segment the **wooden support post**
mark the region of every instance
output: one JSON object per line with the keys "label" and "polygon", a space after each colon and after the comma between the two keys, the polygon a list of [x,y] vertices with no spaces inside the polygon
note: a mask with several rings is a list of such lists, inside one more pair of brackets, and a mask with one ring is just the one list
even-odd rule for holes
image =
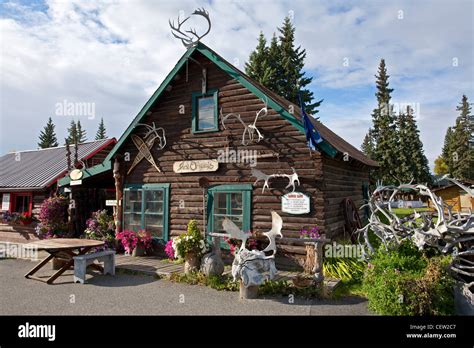
{"label": "wooden support post", "polygon": [[308,243],[305,245],[306,253],[306,259],[304,265],[304,272],[308,274],[313,274],[313,270],[315,265],[315,245],[312,243]]}
{"label": "wooden support post", "polygon": [[323,267],[323,248],[324,242],[320,241],[321,242],[305,242],[306,252],[306,258],[304,266],[304,272],[313,275],[315,283],[319,283],[324,280]]}
{"label": "wooden support post", "polygon": [[123,182],[123,177],[120,162],[117,156],[115,159],[113,169],[113,176],[115,181],[116,197],[116,204],[115,214],[114,218],[116,227],[116,233],[122,232],[122,216],[123,210],[122,206],[123,190],[122,186]]}

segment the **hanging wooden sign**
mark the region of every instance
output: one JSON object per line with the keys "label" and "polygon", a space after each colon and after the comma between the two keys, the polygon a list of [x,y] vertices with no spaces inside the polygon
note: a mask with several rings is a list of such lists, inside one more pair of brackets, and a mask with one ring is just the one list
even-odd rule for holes
{"label": "hanging wooden sign", "polygon": [[217,171],[219,164],[218,160],[212,159],[206,160],[198,160],[178,161],[173,164],[173,171],[176,173],[186,173],[207,172],[212,172]]}
{"label": "hanging wooden sign", "polygon": [[282,212],[297,215],[310,213],[310,197],[303,193],[299,192],[292,192],[282,196]]}

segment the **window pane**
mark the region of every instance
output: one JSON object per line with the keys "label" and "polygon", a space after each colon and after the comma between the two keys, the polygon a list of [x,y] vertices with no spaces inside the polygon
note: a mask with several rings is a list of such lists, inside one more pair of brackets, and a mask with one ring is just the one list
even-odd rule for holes
{"label": "window pane", "polygon": [[240,193],[231,193],[231,210],[230,214],[233,215],[242,215],[242,211],[243,207],[242,202],[242,194]]}
{"label": "window pane", "polygon": [[163,190],[146,190],[145,193],[146,197],[146,201],[163,201]]}
{"label": "window pane", "polygon": [[158,237],[162,237],[163,223],[163,217],[162,215],[152,214],[145,214],[145,230],[151,233],[153,236]]}
{"label": "window pane", "polygon": [[223,215],[227,214],[226,205],[226,200],[227,194],[225,193],[215,193],[214,196],[214,214],[218,214]]}
{"label": "window pane", "polygon": [[141,227],[141,214],[135,213],[124,213],[124,228],[125,230],[129,230],[138,231]]}
{"label": "window pane", "polygon": [[124,191],[125,199],[125,204],[124,211],[129,212],[141,213],[142,196],[142,192],[139,190],[126,190]]}
{"label": "window pane", "polygon": [[162,214],[163,212],[163,204],[162,202],[158,202],[146,201],[145,204],[145,213],[151,213]]}
{"label": "window pane", "polygon": [[198,130],[214,129],[216,126],[214,123],[214,107],[215,109],[214,101],[214,97],[203,97],[198,99]]}
{"label": "window pane", "polygon": [[[214,195],[214,205],[213,214],[214,222],[213,226],[214,232],[219,232],[223,233],[225,232],[222,227],[222,223],[225,217],[229,218],[232,221],[241,229],[243,225],[243,209],[242,192],[234,192],[230,193],[226,192],[215,192]],[[230,206],[227,205],[227,199],[229,199]]]}
{"label": "window pane", "polygon": [[222,223],[225,217],[224,215],[214,215],[214,221],[213,232],[218,233],[225,233],[224,229],[223,231]]}

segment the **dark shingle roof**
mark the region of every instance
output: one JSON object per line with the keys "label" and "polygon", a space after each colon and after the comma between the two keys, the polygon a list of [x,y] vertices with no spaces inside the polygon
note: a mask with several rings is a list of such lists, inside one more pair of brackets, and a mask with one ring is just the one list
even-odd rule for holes
{"label": "dark shingle roof", "polygon": [[[67,169],[66,146],[57,147],[44,149],[20,151],[6,154],[0,157],[0,190],[5,191],[6,188],[39,189],[47,187],[56,181]],[[78,159],[83,160],[116,140],[114,139],[106,139],[102,140],[86,142],[78,145]],[[72,160],[74,157],[74,145],[70,146],[71,156]]]}

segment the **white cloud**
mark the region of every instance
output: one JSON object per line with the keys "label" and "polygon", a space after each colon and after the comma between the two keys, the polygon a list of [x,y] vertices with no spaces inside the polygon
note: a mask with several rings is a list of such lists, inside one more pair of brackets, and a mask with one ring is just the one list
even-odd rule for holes
{"label": "white cloud", "polygon": [[[318,97],[325,98],[321,93],[326,89],[339,90],[346,97],[327,100],[321,110],[321,119],[355,146],[359,146],[370,123],[370,113],[376,102],[371,89],[380,57],[386,57],[395,101],[420,103],[422,113],[419,124],[426,151],[431,161],[440,150],[442,139],[438,137],[456,117],[455,107],[463,93],[474,99],[472,1],[399,1],[395,2],[359,1],[354,3],[321,1],[214,1],[204,5],[211,15],[212,31],[203,41],[241,69],[255,44],[260,30],[269,38],[287,14],[294,16],[297,40],[307,51],[306,66],[310,75],[316,75],[314,85]],[[188,14],[204,4],[198,1],[70,1],[47,1],[47,13],[13,2],[4,3],[5,14],[0,20],[1,49],[0,84],[1,137],[0,153],[14,149],[35,148],[39,132],[49,116],[53,116],[59,138],[63,139],[70,118],[54,115],[54,104],[64,101],[95,102],[98,118],[104,117],[109,135],[119,136],[184,52],[183,45],[170,34],[168,19],[176,19],[180,11]],[[81,121],[87,130],[90,139],[94,136],[99,119]],[[458,58],[459,66],[453,67],[453,58]],[[343,66],[344,58],[348,58],[349,66]],[[350,90],[360,90],[352,98]],[[360,89],[366,89],[367,95],[361,96]],[[399,19],[399,11],[403,11],[403,19]]]}

